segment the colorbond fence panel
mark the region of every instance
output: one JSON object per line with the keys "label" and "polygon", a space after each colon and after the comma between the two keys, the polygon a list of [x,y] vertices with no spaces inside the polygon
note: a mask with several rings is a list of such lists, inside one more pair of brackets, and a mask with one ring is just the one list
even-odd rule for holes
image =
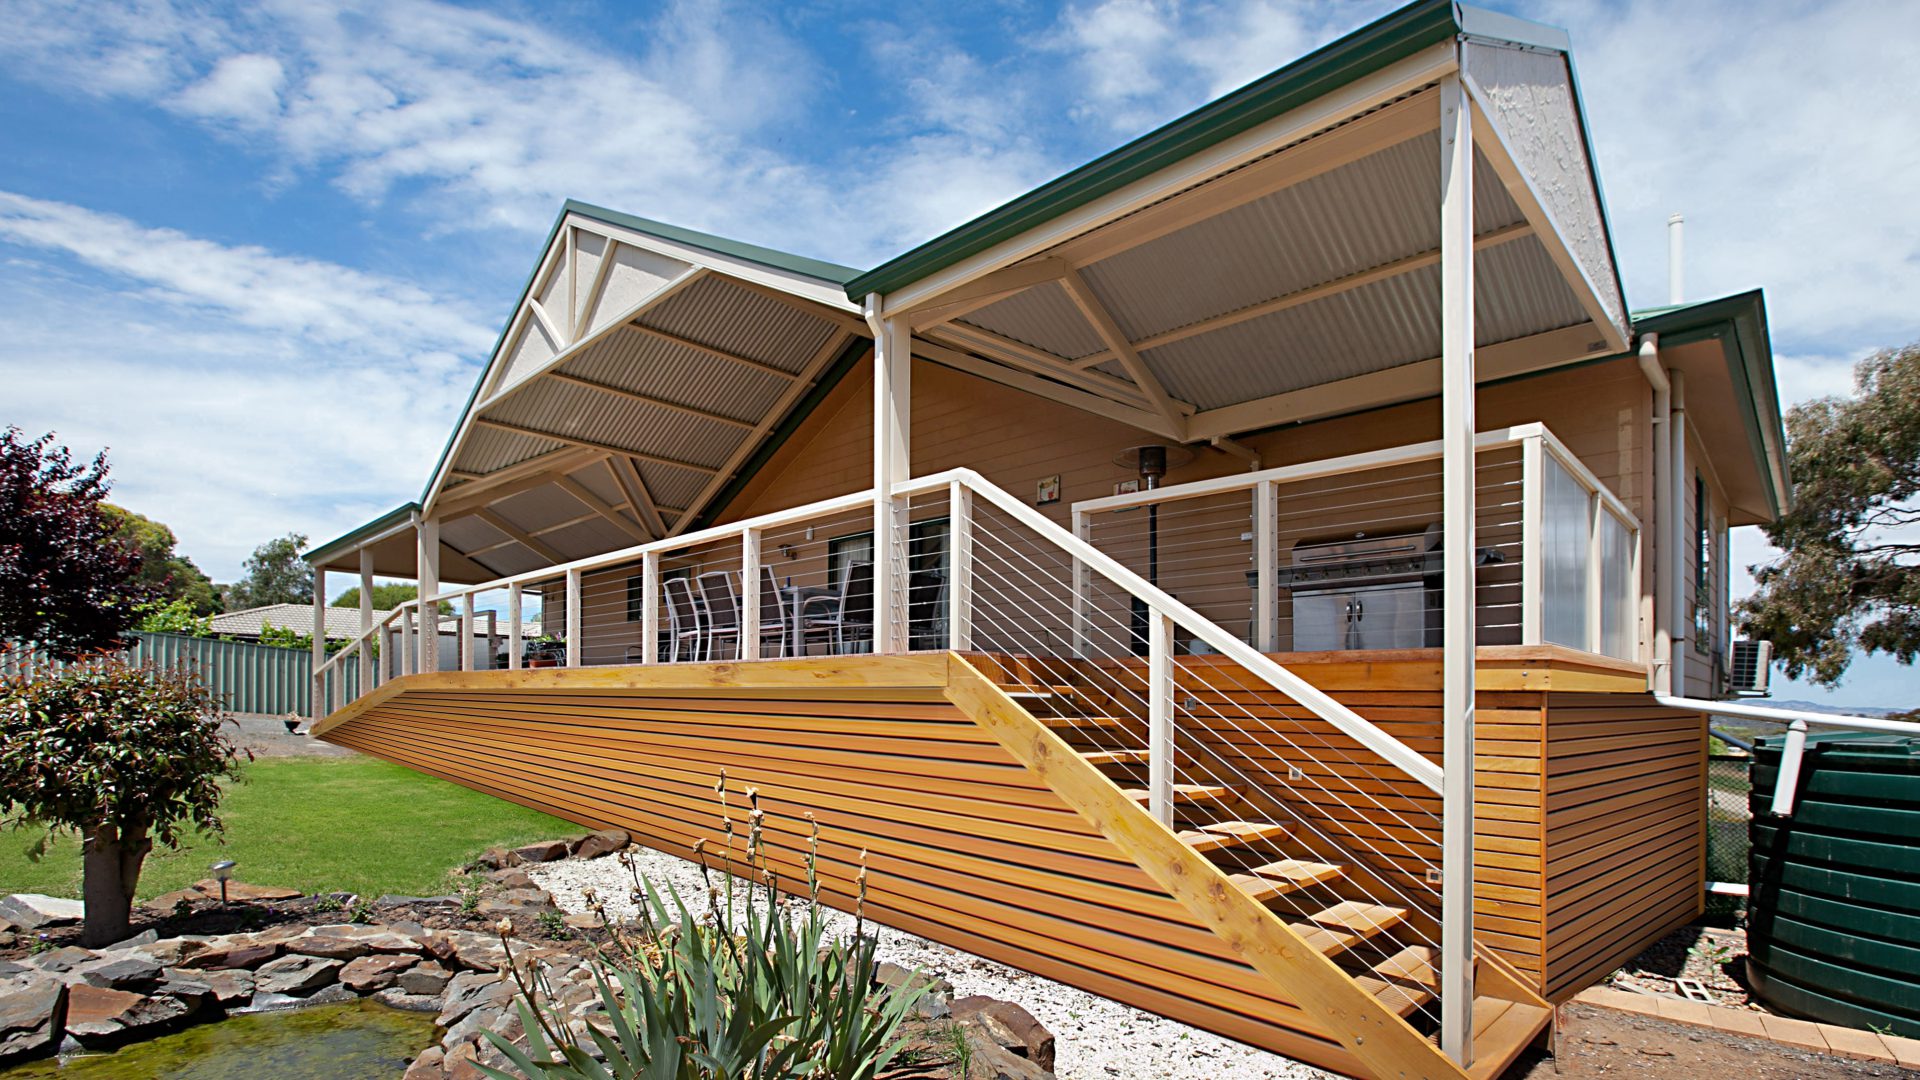
{"label": "colorbond fence panel", "polygon": [[[134,632],[127,656],[133,663],[152,662],[165,667],[191,667],[221,697],[227,709],[233,713],[283,715],[293,712],[306,717],[311,711],[309,684],[312,662],[308,650],[283,648],[250,643],[167,633]],[[0,676],[28,675],[64,666],[46,655],[7,648],[0,651]],[[349,700],[358,693],[358,665],[348,664],[328,675],[337,701]]]}

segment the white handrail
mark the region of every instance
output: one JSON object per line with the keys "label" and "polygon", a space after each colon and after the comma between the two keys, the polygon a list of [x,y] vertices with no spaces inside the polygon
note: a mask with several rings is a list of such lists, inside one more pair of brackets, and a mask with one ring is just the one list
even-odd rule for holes
{"label": "white handrail", "polygon": [[922,494],[959,482],[1123,590],[1146,602],[1152,609],[1194,633],[1211,648],[1246,669],[1436,793],[1440,792],[1442,769],[1277,662],[1222,629],[1192,609],[992,483],[972,469],[960,468],[900,483],[892,491],[896,498]]}
{"label": "white handrail", "polygon": [[1816,724],[1865,731],[1876,731],[1920,737],[1920,723],[1844,714],[1829,714],[1740,703],[1657,695],[1655,701],[1666,707],[1715,715],[1780,722],[1789,725],[1770,810],[1774,816],[1786,817],[1792,814],[1797,796],[1798,781],[1809,725]]}

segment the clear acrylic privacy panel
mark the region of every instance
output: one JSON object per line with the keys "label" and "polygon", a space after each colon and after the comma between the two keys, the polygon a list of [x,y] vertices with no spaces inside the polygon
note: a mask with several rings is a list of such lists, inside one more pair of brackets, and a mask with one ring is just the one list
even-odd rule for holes
{"label": "clear acrylic privacy panel", "polygon": [[1587,571],[1591,533],[1592,497],[1561,464],[1548,455],[1543,455],[1543,519],[1541,525],[1543,587],[1542,632],[1543,640],[1587,651],[1589,622]]}
{"label": "clear acrylic privacy panel", "polygon": [[1624,522],[1610,512],[1602,511],[1599,516],[1601,568],[1602,636],[1600,651],[1617,658],[1634,659],[1637,649],[1633,535]]}

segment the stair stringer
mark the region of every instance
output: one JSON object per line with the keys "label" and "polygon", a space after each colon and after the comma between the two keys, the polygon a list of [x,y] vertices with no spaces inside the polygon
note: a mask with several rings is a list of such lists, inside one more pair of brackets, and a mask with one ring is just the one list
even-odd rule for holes
{"label": "stair stringer", "polygon": [[1119,787],[959,654],[950,654],[946,697],[999,741],[1002,746],[1129,857],[1200,922],[1233,947],[1248,964],[1279,986],[1283,993],[1380,1078],[1466,1078],[1467,1074],[1424,1036],[1358,984],[1333,961],[1305,941],[1269,909],[1236,887],[1222,870],[1176,837],[1174,832],[1125,795]]}

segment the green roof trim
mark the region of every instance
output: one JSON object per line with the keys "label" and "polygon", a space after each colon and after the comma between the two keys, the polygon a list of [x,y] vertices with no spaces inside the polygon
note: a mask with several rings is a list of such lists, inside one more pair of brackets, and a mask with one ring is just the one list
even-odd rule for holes
{"label": "green roof trim", "polygon": [[562,216],[570,212],[670,242],[694,247],[768,267],[812,277],[831,284],[844,285],[862,272],[857,269],[664,223],[570,199],[563,205]]}
{"label": "green roof trim", "polygon": [[[1768,445],[1779,450],[1779,474],[1791,483],[1784,454],[1787,443],[1779,401],[1763,292],[1757,289],[1720,298],[1641,310],[1631,313],[1636,334],[1658,334],[1663,347],[1716,339],[1722,346],[1735,393],[1746,406],[1741,416],[1755,458],[1765,464],[1776,457]],[[1791,493],[1776,486],[1774,469],[1763,468],[1771,512],[1777,517],[1790,501]]]}
{"label": "green roof trim", "polygon": [[403,521],[408,521],[420,508],[419,502],[408,502],[337,537],[311,549],[301,555],[303,561],[312,564],[326,561],[354,549],[364,540],[388,530]]}

